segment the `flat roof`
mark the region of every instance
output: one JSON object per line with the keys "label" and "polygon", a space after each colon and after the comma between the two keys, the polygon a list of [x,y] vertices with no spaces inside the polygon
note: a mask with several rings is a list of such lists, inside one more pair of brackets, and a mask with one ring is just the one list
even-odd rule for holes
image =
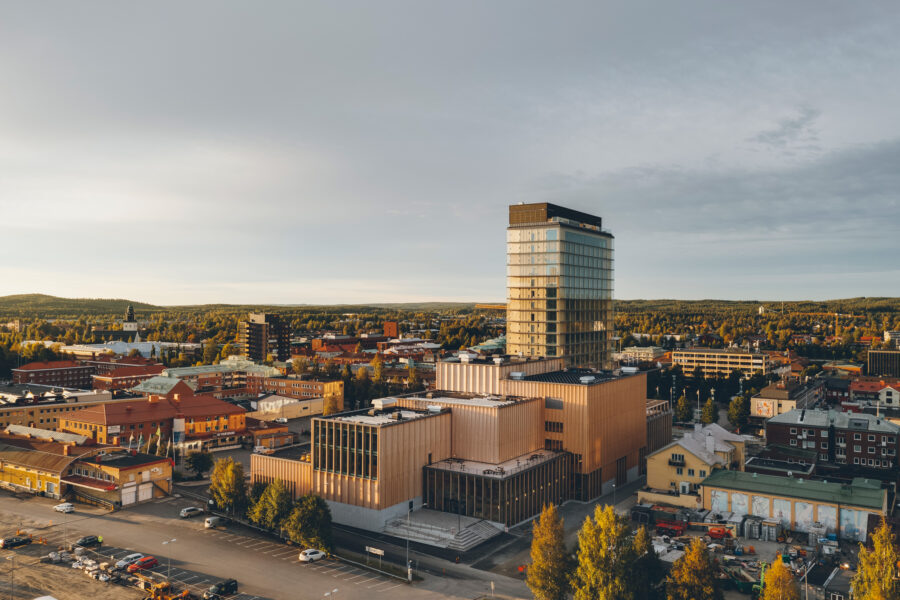
{"label": "flat roof", "polygon": [[544,463],[563,455],[564,453],[542,449],[538,449],[497,464],[454,458],[447,459],[433,463],[428,468],[459,472],[475,475],[481,475],[496,478],[502,478]]}
{"label": "flat roof", "polygon": [[839,483],[720,469],[712,472],[701,484],[705,487],[723,488],[731,490],[752,492],[860,507],[881,511],[885,505],[887,491],[882,489],[879,481],[857,478],[849,485]]}
{"label": "flat roof", "polygon": [[[611,371],[600,371],[591,369],[579,368],[568,368],[562,370],[524,376],[521,380],[554,383],[588,385],[594,385],[611,381],[629,376],[629,373],[625,373],[617,374]],[[587,380],[592,377],[593,379]]]}
{"label": "flat roof", "polygon": [[[353,423],[376,426],[380,426],[391,425],[411,421],[438,414],[434,412],[418,411],[407,409],[379,411],[372,410],[367,412],[347,413],[342,413],[326,417],[324,419],[349,423]],[[399,413],[402,418],[398,419],[395,417]]]}
{"label": "flat roof", "polygon": [[510,396],[475,394],[459,393],[441,390],[421,393],[414,395],[407,395],[398,397],[398,399],[407,399],[416,400],[428,403],[457,405],[462,406],[497,407],[509,406],[530,398],[515,396]]}
{"label": "flat roof", "polygon": [[885,418],[863,412],[844,412],[832,410],[795,409],[768,419],[771,423],[815,427],[828,427],[832,425],[837,429],[844,429],[862,432],[885,433],[896,435],[900,434],[900,427]]}

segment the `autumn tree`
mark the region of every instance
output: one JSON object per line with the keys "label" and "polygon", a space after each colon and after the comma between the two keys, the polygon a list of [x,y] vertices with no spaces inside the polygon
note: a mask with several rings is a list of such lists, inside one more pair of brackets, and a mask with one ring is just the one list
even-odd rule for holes
{"label": "autumn tree", "polygon": [[722,600],[722,594],[715,584],[715,576],[713,566],[706,545],[701,538],[695,538],[690,545],[683,556],[673,564],[666,582],[666,594],[667,600]]}
{"label": "autumn tree", "polygon": [[378,384],[382,383],[384,378],[383,375],[383,369],[384,365],[383,361],[380,356],[381,355],[376,354],[371,363],[373,370],[373,381]]}
{"label": "autumn tree", "polygon": [[246,507],[247,499],[247,492],[242,463],[234,461],[231,457],[216,460],[210,475],[210,482],[209,493],[217,507],[235,514],[242,514]]}
{"label": "autumn tree", "polygon": [[714,400],[710,396],[702,407],[701,420],[703,424],[710,424],[717,421],[717,409]]}
{"label": "autumn tree", "polygon": [[900,598],[900,582],[897,575],[897,566],[900,561],[900,556],[894,544],[894,537],[885,519],[882,518],[881,524],[872,535],[872,548],[868,549],[862,543],[859,550],[857,573],[852,582],[854,597],[866,600],[892,600]]}
{"label": "autumn tree", "polygon": [[776,559],[766,572],[764,578],[764,586],[761,600],[799,600],[799,589],[795,580],[791,572],[780,559]]}
{"label": "autumn tree", "polygon": [[323,401],[323,416],[327,416],[338,412],[340,408],[339,403],[337,397],[333,394],[326,394]]}
{"label": "autumn tree", "polygon": [[749,416],[749,400],[742,396],[735,396],[729,404],[728,413],[728,419],[730,424],[740,431],[747,423]]}
{"label": "autumn tree", "polygon": [[531,564],[528,569],[526,581],[536,600],[565,600],[568,594],[567,557],[564,542],[564,532],[563,521],[554,504],[544,506],[540,516],[534,525],[531,549]]}
{"label": "autumn tree", "polygon": [[330,510],[325,500],[319,496],[310,493],[300,497],[296,502],[288,518],[282,526],[291,541],[302,546],[319,549],[328,552],[332,547],[332,519]]}
{"label": "autumn tree", "polygon": [[656,600],[662,596],[661,589],[665,576],[665,569],[652,544],[652,539],[646,527],[642,526],[638,530],[633,539],[635,559],[632,563],[628,575],[629,587],[634,600]]}
{"label": "autumn tree", "polygon": [[675,407],[676,419],[679,422],[688,422],[692,420],[693,416],[693,409],[690,403],[683,394],[678,400]]}
{"label": "autumn tree", "polygon": [[276,479],[267,486],[262,494],[247,513],[250,521],[264,528],[271,529],[277,529],[290,514],[292,509],[292,501],[290,492],[280,479]]}
{"label": "autumn tree", "polygon": [[633,545],[627,521],[615,513],[613,507],[597,505],[593,518],[587,517],[578,535],[577,565],[572,581],[575,600],[616,600],[630,597],[628,576],[635,558]]}
{"label": "autumn tree", "polygon": [[295,374],[300,375],[304,374],[308,371],[309,367],[309,363],[305,357],[300,356],[293,359],[292,362],[292,368]]}
{"label": "autumn tree", "polygon": [[204,346],[203,355],[202,360],[203,364],[211,364],[215,362],[219,355],[218,351],[218,347],[216,343],[213,338],[209,338],[206,342]]}

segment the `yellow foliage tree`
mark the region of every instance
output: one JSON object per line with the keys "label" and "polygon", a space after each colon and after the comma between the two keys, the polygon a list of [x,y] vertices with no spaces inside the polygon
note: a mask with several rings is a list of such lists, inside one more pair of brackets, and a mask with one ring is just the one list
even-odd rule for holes
{"label": "yellow foliage tree", "polygon": [[714,569],[705,544],[701,538],[695,538],[682,557],[675,561],[670,571],[666,584],[667,600],[721,600],[723,593],[715,586]]}
{"label": "yellow foliage tree", "polygon": [[894,536],[886,522],[883,518],[880,526],[872,535],[872,550],[867,549],[864,545],[860,544],[857,573],[852,582],[854,597],[863,600],[895,600],[900,598],[900,580],[898,580],[898,564],[900,557],[894,543]]}
{"label": "yellow foliage tree", "polygon": [[618,516],[610,505],[603,507],[599,505],[595,508],[594,518],[587,517],[578,535],[577,567],[573,577],[574,600],[619,600],[631,597],[629,578],[631,566],[636,558],[628,524],[623,518]]}
{"label": "yellow foliage tree", "polygon": [[564,542],[564,530],[563,521],[554,505],[545,505],[539,518],[534,524],[531,548],[531,564],[528,569],[526,582],[536,600],[565,600],[568,593],[567,558]]}
{"label": "yellow foliage tree", "polygon": [[799,600],[799,588],[793,576],[790,571],[779,558],[765,573],[764,582],[764,588],[762,600]]}

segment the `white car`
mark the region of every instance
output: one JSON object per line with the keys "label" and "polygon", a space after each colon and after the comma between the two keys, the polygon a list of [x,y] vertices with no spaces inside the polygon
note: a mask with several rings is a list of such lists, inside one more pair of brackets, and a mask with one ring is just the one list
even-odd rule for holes
{"label": "white car", "polygon": [[281,424],[286,424],[290,421],[286,418],[284,417],[280,417],[275,419],[275,422]]}
{"label": "white car", "polygon": [[135,563],[144,557],[144,555],[140,553],[134,553],[126,556],[120,560],[115,563],[115,567],[119,569],[125,569],[130,565]]}
{"label": "white car", "polygon": [[313,562],[320,559],[325,558],[326,554],[322,551],[315,549],[307,549],[302,551],[299,555],[299,562]]}
{"label": "white car", "polygon": [[74,504],[66,502],[56,505],[53,507],[55,511],[63,513],[70,513],[74,511]]}

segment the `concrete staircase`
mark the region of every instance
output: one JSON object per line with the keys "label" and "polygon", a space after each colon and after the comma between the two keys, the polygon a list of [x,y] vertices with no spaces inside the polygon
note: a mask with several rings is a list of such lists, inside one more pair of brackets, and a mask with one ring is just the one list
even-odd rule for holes
{"label": "concrete staircase", "polygon": [[413,520],[398,518],[387,522],[383,532],[393,536],[433,546],[464,552],[484,542],[501,533],[499,528],[487,521],[481,520],[467,526],[457,532],[455,528],[448,528]]}

